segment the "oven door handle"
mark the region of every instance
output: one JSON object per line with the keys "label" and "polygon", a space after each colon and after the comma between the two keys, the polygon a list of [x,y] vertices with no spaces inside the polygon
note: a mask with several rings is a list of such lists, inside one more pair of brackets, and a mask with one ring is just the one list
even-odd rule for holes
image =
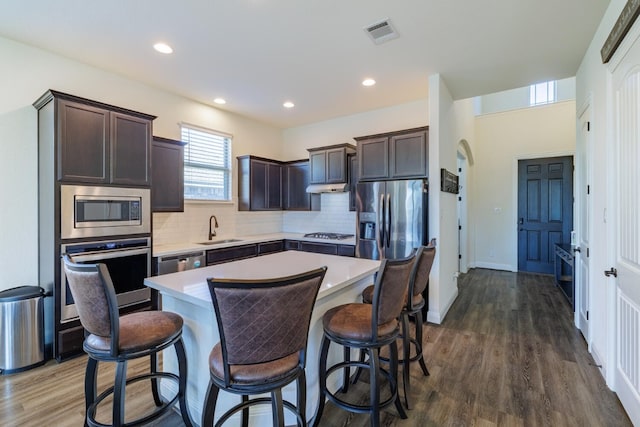
{"label": "oven door handle", "polygon": [[84,254],[70,255],[70,256],[74,262],[78,262],[99,261],[103,259],[107,259],[120,258],[128,256],[137,255],[150,255],[150,248],[140,248],[142,249],[123,250],[119,250],[100,252],[95,252]]}

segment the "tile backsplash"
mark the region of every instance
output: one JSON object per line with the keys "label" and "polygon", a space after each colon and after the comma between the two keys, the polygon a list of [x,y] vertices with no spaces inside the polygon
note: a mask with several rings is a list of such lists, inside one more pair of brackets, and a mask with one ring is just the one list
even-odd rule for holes
{"label": "tile backsplash", "polygon": [[210,216],[215,214],[219,226],[216,230],[217,237],[222,238],[278,232],[308,233],[313,232],[331,232],[353,234],[355,229],[355,212],[349,212],[349,193],[321,194],[321,211],[311,212],[278,211],[252,212],[238,212],[235,203],[224,204],[194,203],[185,202],[185,212],[177,213],[153,213],[153,232],[154,244],[163,244],[204,241],[208,238]]}
{"label": "tile backsplash", "polygon": [[349,212],[349,193],[323,193],[321,196],[321,211],[309,212],[283,211],[283,227],[282,231],[287,232],[305,233],[314,232],[330,232],[350,234],[354,234],[356,217],[355,212]]}

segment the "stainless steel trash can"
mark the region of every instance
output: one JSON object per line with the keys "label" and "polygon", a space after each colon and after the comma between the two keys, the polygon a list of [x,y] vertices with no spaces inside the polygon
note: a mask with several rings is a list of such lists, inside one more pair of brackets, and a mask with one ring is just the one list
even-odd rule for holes
{"label": "stainless steel trash can", "polygon": [[37,286],[22,286],[9,289],[0,292],[0,374],[8,374],[22,371],[40,365],[44,363],[44,351],[43,304],[44,290]]}

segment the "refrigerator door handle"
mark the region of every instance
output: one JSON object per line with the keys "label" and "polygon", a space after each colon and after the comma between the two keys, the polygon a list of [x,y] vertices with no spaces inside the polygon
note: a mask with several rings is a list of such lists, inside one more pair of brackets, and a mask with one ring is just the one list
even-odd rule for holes
{"label": "refrigerator door handle", "polygon": [[379,224],[380,243],[381,247],[384,247],[385,241],[385,226],[386,228],[385,219],[385,211],[384,194],[381,193],[379,203],[379,211],[378,209],[379,216],[378,220]]}
{"label": "refrigerator door handle", "polygon": [[387,241],[386,243],[387,247],[390,247],[391,233],[391,226],[392,222],[391,211],[391,197],[389,193],[387,193],[387,220],[386,229]]}

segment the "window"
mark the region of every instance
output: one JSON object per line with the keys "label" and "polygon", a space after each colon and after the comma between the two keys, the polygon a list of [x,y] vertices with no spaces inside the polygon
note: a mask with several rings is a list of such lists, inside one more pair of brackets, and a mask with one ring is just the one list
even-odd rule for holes
{"label": "window", "polygon": [[187,143],[184,153],[184,199],[199,200],[212,200],[231,201],[231,147],[232,137],[226,134],[183,124],[182,129],[182,141]]}
{"label": "window", "polygon": [[536,84],[530,86],[530,106],[552,103],[556,101],[556,86],[555,81],[549,81],[545,82]]}

